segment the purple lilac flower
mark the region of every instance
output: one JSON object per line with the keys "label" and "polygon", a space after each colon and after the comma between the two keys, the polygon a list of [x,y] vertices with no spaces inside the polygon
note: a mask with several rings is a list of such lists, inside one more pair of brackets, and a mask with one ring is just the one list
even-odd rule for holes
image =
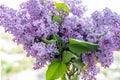
{"label": "purple lilac flower", "polygon": [[70,14],[63,16],[62,20],[62,24],[57,23],[52,21],[52,16],[55,14],[59,16],[60,14],[57,10],[53,2],[53,0],[47,0],[49,1],[43,0],[28,0],[28,1],[21,4],[20,6],[20,10],[18,11],[11,8],[6,7],[3,5],[0,6],[0,25],[2,25],[5,29],[5,31],[10,33],[14,35],[14,39],[13,40],[18,44],[22,44],[27,53],[27,56],[31,56],[36,59],[35,63],[34,64],[34,69],[38,69],[44,67],[48,62],[52,62],[56,55],[56,53],[59,53],[58,47],[55,43],[47,44],[42,41],[41,38],[45,38],[50,39],[53,34],[59,35],[63,40],[66,43],[68,43],[68,39],[71,38],[77,39],[99,44],[99,47],[96,52],[92,53],[93,52],[82,54],[82,60],[85,65],[85,69],[81,68],[82,74],[82,79],[86,80],[91,79],[89,80],[93,80],[97,79],[95,77],[99,71],[99,69],[96,65],[96,61],[101,64],[105,68],[110,66],[112,64],[113,60],[113,51],[116,50],[120,50],[120,16],[116,13],[107,8],[106,8],[102,11],[96,11],[92,13],[90,18],[86,17],[83,17],[84,12],[86,11],[86,7],[82,5],[82,1],[80,0],[61,0],[63,1],[67,4],[70,9]]}
{"label": "purple lilac flower", "polygon": [[91,19],[92,17],[94,26],[96,26],[96,27],[102,24],[103,24],[103,16],[101,12],[97,11],[95,11],[95,12],[91,14]]}
{"label": "purple lilac flower", "polygon": [[99,43],[99,47],[102,51],[102,48],[104,52],[104,49],[111,49],[111,51],[113,47],[114,49],[114,45],[112,35],[108,34],[109,35],[106,35],[101,38],[100,37]]}
{"label": "purple lilac flower", "polygon": [[[55,55],[55,53],[58,53],[58,51],[57,47],[55,43],[50,44],[46,44],[42,42],[38,43],[34,43],[33,46],[32,45],[30,51],[32,52],[28,54],[32,54],[30,55],[36,58],[36,62],[34,68],[36,67],[36,69],[44,67],[45,63],[46,65],[48,61],[49,62],[50,60],[50,62],[54,59]],[[39,65],[36,65],[37,64]]]}
{"label": "purple lilac flower", "polygon": [[112,51],[114,48],[113,40],[110,35],[105,35],[107,36],[102,37],[102,39],[100,39],[99,44],[99,49],[100,51],[96,53],[96,54],[98,58],[98,62],[100,62],[103,67],[108,67],[112,64],[113,60],[113,52]]}
{"label": "purple lilac flower", "polygon": [[120,35],[119,37],[120,33],[120,24],[118,23],[116,23],[112,26],[114,27],[111,27],[110,31],[111,31],[113,39],[114,47],[115,50],[120,50],[120,45],[117,44],[120,44]]}
{"label": "purple lilac flower", "polygon": [[100,69],[95,65],[91,65],[93,66],[87,66],[86,68],[86,72],[85,70],[81,70],[82,74],[82,75],[81,79],[86,80],[96,80],[95,76],[100,72]]}
{"label": "purple lilac flower", "polygon": [[92,80],[96,80],[95,76],[99,73],[99,68],[95,65],[96,63],[96,57],[94,53],[86,53],[88,54],[84,54],[82,55],[82,59],[83,63],[87,66],[83,69],[82,70],[82,79],[85,80],[89,79]]}
{"label": "purple lilac flower", "polygon": [[26,9],[30,15],[31,19],[35,19],[33,20],[41,18],[41,15],[44,13],[41,11],[45,11],[41,9],[43,9],[43,6],[39,4],[41,3],[38,2],[38,0],[31,0],[27,1],[24,5],[24,9],[25,7]]}
{"label": "purple lilac flower", "polygon": [[104,23],[104,24],[108,25],[112,25],[119,20],[118,14],[114,12],[112,12],[109,8],[105,8],[103,11]]}
{"label": "purple lilac flower", "polygon": [[[54,6],[50,3],[44,7],[44,6],[40,4],[37,0],[30,0],[23,4],[21,4],[21,8],[22,7],[20,11],[17,11],[10,8],[8,8],[4,6],[0,6],[0,24],[4,27],[6,31],[12,33],[14,36],[14,41],[18,43],[19,44],[23,44],[24,49],[27,51],[27,56],[31,56],[35,58],[36,58],[36,62],[38,65],[38,61],[40,64],[39,64],[39,68],[40,68],[45,65],[47,61],[52,61],[54,57],[54,55],[57,51],[57,48],[55,44],[47,45],[47,47],[45,43],[40,45],[41,44],[36,43],[35,44],[35,39],[38,38],[46,38],[50,37],[51,34],[57,34],[58,30],[58,24],[52,22],[51,18],[52,14],[50,12],[49,14],[50,9],[49,11],[50,4],[52,6]],[[40,15],[40,13],[41,11],[43,15]],[[40,52],[42,53],[41,55],[38,55],[38,53],[40,54]],[[40,56],[42,59],[39,61]],[[43,59],[43,62],[40,63],[40,62]],[[39,49],[41,46],[41,51]],[[46,50],[46,47],[48,48],[50,48]],[[47,58],[48,58],[48,60],[44,60]],[[43,13],[44,11],[45,13]],[[46,13],[47,11],[48,13]],[[34,22],[33,20],[34,18]],[[44,45],[45,47],[43,47]],[[46,54],[44,55],[42,54]],[[52,7],[51,8],[52,10]],[[38,67],[37,65],[36,66]]]}
{"label": "purple lilac flower", "polygon": [[90,42],[97,42],[98,40],[98,36],[100,35],[93,33],[89,33],[86,37],[87,41]]}
{"label": "purple lilac flower", "polygon": [[62,1],[66,2],[69,6],[73,15],[77,15],[78,17],[82,17],[84,12],[87,10],[85,6],[82,5],[82,1],[80,0],[64,0]]}
{"label": "purple lilac flower", "polygon": [[106,68],[110,66],[113,62],[113,52],[112,52],[108,50],[104,51],[98,52],[96,54],[98,58],[98,62],[99,62],[102,64],[100,65]]}
{"label": "purple lilac flower", "polygon": [[105,25],[109,26],[110,29],[115,23],[120,21],[119,18],[118,14],[114,12],[112,12],[109,8],[105,8],[104,10],[100,12],[101,11],[94,11],[96,12],[92,13],[91,18],[93,21],[94,27],[97,28],[101,28],[99,27]]}
{"label": "purple lilac flower", "polygon": [[[72,38],[82,40],[83,37],[81,33],[82,29],[81,31],[82,22],[79,17],[75,16],[69,16],[64,19],[61,27],[60,30],[63,35],[62,37],[64,40],[68,40],[65,38]],[[67,42],[69,41],[64,41]]]}

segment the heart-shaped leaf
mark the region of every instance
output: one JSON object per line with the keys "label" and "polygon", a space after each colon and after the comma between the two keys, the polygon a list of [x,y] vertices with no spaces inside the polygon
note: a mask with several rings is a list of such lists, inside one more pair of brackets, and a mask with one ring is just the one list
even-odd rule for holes
{"label": "heart-shaped leaf", "polygon": [[66,64],[62,62],[57,60],[58,59],[54,59],[54,61],[50,64],[46,73],[46,80],[54,80],[62,77],[65,73],[67,69],[66,66]]}

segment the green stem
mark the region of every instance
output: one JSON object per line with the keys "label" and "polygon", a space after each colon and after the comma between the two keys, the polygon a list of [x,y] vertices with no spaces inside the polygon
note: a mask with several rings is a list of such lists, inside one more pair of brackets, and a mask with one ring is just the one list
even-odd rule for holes
{"label": "green stem", "polygon": [[68,71],[66,72],[68,79],[69,80],[73,79],[72,78],[72,76],[74,76],[77,71],[77,70],[72,64],[71,68],[72,67],[71,71],[69,68]]}

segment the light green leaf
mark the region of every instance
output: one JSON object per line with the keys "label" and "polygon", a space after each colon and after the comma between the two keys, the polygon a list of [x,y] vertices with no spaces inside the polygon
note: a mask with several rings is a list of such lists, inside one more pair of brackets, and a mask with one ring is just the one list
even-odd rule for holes
{"label": "light green leaf", "polygon": [[66,12],[70,12],[70,10],[67,4],[63,2],[56,2],[54,3],[59,12],[62,11],[64,11],[66,14]]}
{"label": "light green leaf", "polygon": [[69,42],[68,46],[71,51],[77,54],[80,54],[89,52],[93,52],[97,50],[98,46],[98,44],[91,43],[83,41],[81,41],[74,39],[70,38],[69,41]]}
{"label": "light green leaf", "polygon": [[63,62],[67,63],[73,58],[74,58],[78,57],[69,51],[64,51],[62,56],[63,60]]}
{"label": "light green leaf", "polygon": [[48,44],[50,44],[54,42],[55,42],[57,41],[53,39],[49,40],[45,38],[42,38],[42,41]]}
{"label": "light green leaf", "polygon": [[67,69],[66,66],[66,64],[57,60],[56,58],[49,66],[47,71],[46,74],[46,80],[54,80],[62,77],[65,73]]}
{"label": "light green leaf", "polygon": [[52,17],[52,21],[57,22],[60,24],[62,23],[62,19],[56,15],[53,15]]}

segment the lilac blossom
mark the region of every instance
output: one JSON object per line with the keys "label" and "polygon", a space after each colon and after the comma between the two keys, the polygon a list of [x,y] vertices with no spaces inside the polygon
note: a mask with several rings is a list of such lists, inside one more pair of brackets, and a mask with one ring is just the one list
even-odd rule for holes
{"label": "lilac blossom", "polygon": [[54,42],[50,44],[45,43],[42,39],[45,38],[49,40],[53,34],[57,35],[62,39],[65,44],[69,43],[68,39],[71,38],[85,41],[98,44],[99,45],[98,49],[94,52],[84,53],[80,55],[76,55],[76,56],[81,58],[83,63],[86,65],[80,69],[82,74],[82,79],[85,80],[96,80],[95,76],[99,73],[99,69],[96,64],[96,63],[100,63],[102,67],[108,68],[113,62],[113,51],[118,50],[120,50],[120,16],[116,13],[107,8],[106,8],[102,11],[96,11],[92,13],[90,18],[88,17],[83,17],[84,12],[86,11],[86,7],[82,5],[82,1],[80,0],[63,0],[61,1],[65,2],[70,9],[70,13],[69,13],[61,18],[62,19],[62,23],[60,24],[52,20],[53,15],[58,15],[56,16],[60,17],[61,13],[58,12],[55,5],[54,4],[53,0],[28,0],[28,1],[21,4],[20,6],[20,10],[15,10],[11,8],[6,7],[3,5],[0,6],[0,25],[2,25],[5,29],[5,31],[10,33],[14,35],[14,39],[13,40],[18,44],[22,44],[27,53],[27,57],[31,56],[36,59],[35,63],[34,64],[34,69],[38,69],[43,67],[47,64],[52,62],[56,56],[60,56],[58,57],[61,58],[61,55],[55,55],[60,52],[59,51],[58,46],[56,42]]}
{"label": "lilac blossom", "polygon": [[[36,69],[44,67],[45,64],[47,64],[47,61],[52,61],[54,59],[55,53],[58,53],[58,51],[57,47],[55,43],[50,44],[46,44],[42,42],[40,43],[34,43],[32,47],[31,45],[30,53],[29,54],[34,57],[36,58],[36,63],[33,65],[35,65],[34,68]],[[37,66],[37,64],[38,64],[38,65]]]}
{"label": "lilac blossom", "polygon": [[82,17],[84,13],[87,9],[86,7],[82,5],[82,1],[80,0],[62,0],[68,4],[71,10],[71,12],[73,15],[77,15],[78,17]]}
{"label": "lilac blossom", "polygon": [[[18,11],[4,6],[5,5],[0,6],[0,20],[1,18],[0,23],[3,27],[4,25],[5,30],[8,32],[13,34],[14,36],[14,41],[18,43],[19,44],[23,44],[24,49],[27,51],[27,56],[31,56],[35,58],[36,58],[36,65],[39,61],[39,69],[40,68],[45,65],[47,61],[52,61],[54,57],[54,55],[57,51],[57,48],[55,44],[47,45],[45,43],[37,44],[39,43],[39,39],[38,39],[38,43],[35,42],[36,37],[37,38],[49,38],[51,34],[57,34],[58,32],[58,27],[59,25],[53,22],[52,22],[51,18],[52,14],[48,12],[50,11],[48,6],[50,6],[50,5],[54,7],[52,4],[52,2],[44,6],[40,4],[37,0],[30,0],[25,3],[21,4],[21,10]],[[41,59],[46,60],[40,63],[41,60],[43,60]],[[41,58],[40,62],[39,60],[38,62],[38,58]],[[40,52],[42,53],[40,56]],[[45,59],[48,58],[48,60]],[[51,8],[52,10],[52,7]],[[47,12],[49,13],[46,13]],[[36,66],[38,67],[37,65]]]}
{"label": "lilac blossom", "polygon": [[85,65],[86,65],[84,69],[80,69],[82,70],[82,79],[85,80],[89,79],[92,80],[96,80],[95,76],[99,73],[100,70],[99,69],[95,64],[96,64],[96,58],[95,53],[86,53],[88,54],[83,54],[82,56],[82,60]]}
{"label": "lilac blossom", "polygon": [[[83,38],[82,34],[80,33],[85,32],[81,30],[81,26],[82,26],[82,20],[81,19],[79,19],[79,17],[76,16],[68,16],[68,17],[66,17],[63,21],[62,25],[60,29],[60,32],[63,34],[63,38],[64,40],[68,40],[66,38],[74,38],[74,39],[79,39],[79,40],[82,40]],[[68,42],[68,41],[65,41],[65,42]],[[65,37],[67,37],[65,38]]]}
{"label": "lilac blossom", "polygon": [[96,55],[98,58],[98,63],[99,61],[104,68],[105,66],[105,68],[110,66],[113,62],[113,52],[112,52],[114,49],[114,45],[113,40],[111,35],[107,35],[103,37],[102,37],[99,42],[99,52],[96,53]]}

